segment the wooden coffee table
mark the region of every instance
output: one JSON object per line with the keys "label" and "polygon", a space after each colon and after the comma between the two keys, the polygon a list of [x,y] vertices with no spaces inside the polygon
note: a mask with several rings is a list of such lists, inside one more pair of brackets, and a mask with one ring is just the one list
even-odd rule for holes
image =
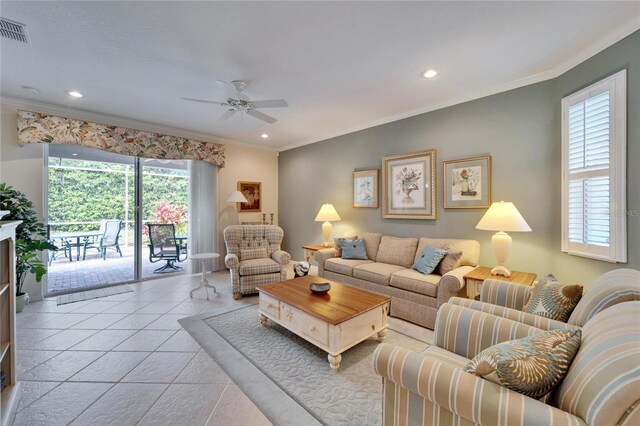
{"label": "wooden coffee table", "polygon": [[[259,286],[259,318],[262,325],[266,325],[269,318],[328,353],[328,359],[333,372],[337,371],[341,361],[341,353],[375,334],[382,342],[386,336],[388,324],[387,320],[390,298],[314,276],[307,276],[272,284]],[[319,296],[310,292],[309,285],[314,282],[331,282],[331,289],[327,294]]]}

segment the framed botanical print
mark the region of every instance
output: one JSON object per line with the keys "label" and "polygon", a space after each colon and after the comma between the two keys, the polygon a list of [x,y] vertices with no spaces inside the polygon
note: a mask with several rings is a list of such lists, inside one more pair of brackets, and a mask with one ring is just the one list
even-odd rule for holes
{"label": "framed botanical print", "polygon": [[491,204],[491,156],[476,157],[454,160],[444,161],[444,208],[488,208]]}
{"label": "framed botanical print", "polygon": [[240,213],[245,212],[261,212],[261,182],[238,182],[237,189],[244,195],[248,202],[246,203],[239,203],[239,208],[238,210]]}
{"label": "framed botanical print", "polygon": [[358,208],[379,208],[379,169],[375,169],[371,170],[353,171],[353,207]]}
{"label": "framed botanical print", "polygon": [[384,157],[382,161],[383,213],[383,218],[420,219],[428,219],[435,220],[437,215],[436,196],[436,150],[427,150],[411,153]]}

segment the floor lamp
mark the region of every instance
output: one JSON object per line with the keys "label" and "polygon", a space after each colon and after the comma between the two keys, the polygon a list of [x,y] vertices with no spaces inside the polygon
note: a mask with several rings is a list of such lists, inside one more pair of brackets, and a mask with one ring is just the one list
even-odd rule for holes
{"label": "floor lamp", "polygon": [[236,224],[240,224],[239,221],[239,208],[237,203],[247,203],[248,201],[244,195],[239,191],[235,191],[227,200],[227,202],[234,203],[236,203]]}

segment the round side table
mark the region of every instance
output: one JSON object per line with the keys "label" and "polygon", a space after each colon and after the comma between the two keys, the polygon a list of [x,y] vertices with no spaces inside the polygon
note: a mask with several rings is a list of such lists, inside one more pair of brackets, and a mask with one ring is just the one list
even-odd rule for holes
{"label": "round side table", "polygon": [[206,277],[206,272],[205,263],[207,260],[211,260],[219,258],[221,256],[217,253],[201,253],[197,254],[193,254],[189,256],[189,259],[194,260],[200,260],[202,267],[202,276],[200,285],[190,291],[190,298],[193,298],[193,293],[201,288],[204,288],[208,300],[209,300],[209,296],[207,288],[212,288],[215,294],[216,292],[216,286],[210,285]]}

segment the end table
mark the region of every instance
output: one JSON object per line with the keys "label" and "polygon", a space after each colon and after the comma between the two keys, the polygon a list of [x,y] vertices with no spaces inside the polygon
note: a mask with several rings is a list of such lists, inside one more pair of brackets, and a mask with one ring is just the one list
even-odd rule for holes
{"label": "end table", "polygon": [[511,271],[511,276],[507,277],[496,275],[491,275],[491,267],[479,266],[464,276],[467,298],[474,299],[479,296],[482,290],[482,285],[485,280],[490,279],[494,279],[529,286],[533,284],[537,276],[536,274],[516,271]]}
{"label": "end table", "polygon": [[315,254],[319,250],[332,248],[334,247],[333,245],[327,246],[325,246],[321,244],[317,245],[306,245],[302,246],[302,247],[304,251],[305,260],[310,263],[310,260]]}

